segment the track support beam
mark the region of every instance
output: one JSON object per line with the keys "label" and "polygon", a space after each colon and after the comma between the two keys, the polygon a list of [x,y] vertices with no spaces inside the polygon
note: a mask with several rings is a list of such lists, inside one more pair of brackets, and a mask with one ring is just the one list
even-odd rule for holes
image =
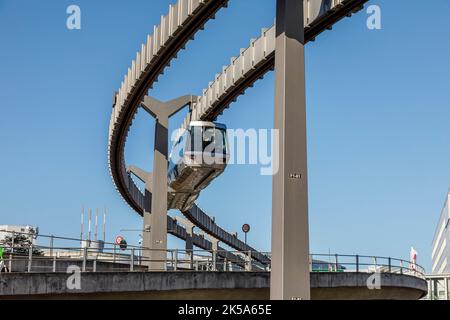
{"label": "track support beam", "polygon": [[142,106],[146,111],[156,119],[155,132],[154,160],[152,177],[151,182],[152,186],[146,190],[146,198],[151,197],[151,201],[145,201],[151,209],[146,208],[144,214],[144,230],[149,231],[144,233],[143,241],[144,253],[147,259],[148,265],[150,271],[165,271],[167,268],[167,217],[168,203],[167,205],[168,183],[167,177],[168,171],[168,148],[169,138],[168,134],[169,118],[174,115],[186,106],[192,103],[196,97],[187,95],[167,102],[162,102],[149,96],[145,96]]}
{"label": "track support beam", "polygon": [[144,170],[138,167],[134,166],[130,166],[127,168],[127,172],[132,174],[138,178],[141,181],[146,184],[146,190],[148,185],[150,193],[151,191],[152,173],[144,171]]}
{"label": "track support beam", "polygon": [[306,104],[305,81],[303,0],[277,0],[275,74],[276,81],[275,88],[275,129],[279,130],[280,141],[276,146],[279,152],[279,170],[273,176],[272,248],[271,300],[310,300],[309,245],[308,204],[307,149],[306,122]]}

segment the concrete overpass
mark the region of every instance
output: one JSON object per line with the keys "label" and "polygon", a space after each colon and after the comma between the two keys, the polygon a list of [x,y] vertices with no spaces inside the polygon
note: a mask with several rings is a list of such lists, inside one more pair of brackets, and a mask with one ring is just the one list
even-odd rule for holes
{"label": "concrete overpass", "polygon": [[[42,299],[46,300],[61,299],[137,299],[152,300],[167,299],[186,300],[207,299],[230,300],[268,300],[270,296],[270,273],[265,272],[121,272],[98,272],[94,273],[81,273],[80,282],[81,286],[80,290],[68,290],[67,281],[70,275],[65,273],[8,273],[0,275],[0,299]],[[380,289],[370,290],[366,284],[371,274],[355,272],[311,273],[312,300],[416,300],[425,296],[427,292],[427,282],[421,278],[402,274],[380,273]]]}
{"label": "concrete overpass", "polygon": [[[264,300],[269,299],[270,275],[270,268],[252,259],[252,252],[229,252],[198,250],[192,252],[176,249],[166,251],[166,264],[163,270],[149,272],[149,267],[142,261],[141,251],[148,249],[132,246],[119,250],[111,243],[105,243],[100,251],[96,246],[79,248],[82,239],[50,236],[39,234],[35,243],[20,249],[15,245],[7,248],[3,260],[7,273],[0,273],[0,299],[177,299]],[[310,253],[309,260],[312,299],[420,299],[427,294],[427,284],[424,269],[417,264],[403,260],[389,257],[333,254],[318,254]],[[68,283],[75,278],[79,280],[79,289],[72,290]],[[270,262],[271,253],[260,253]],[[65,247],[55,246],[55,241],[62,241]],[[50,247],[36,244],[49,241]],[[377,288],[370,290],[369,285]],[[234,259],[223,259],[227,256]]]}

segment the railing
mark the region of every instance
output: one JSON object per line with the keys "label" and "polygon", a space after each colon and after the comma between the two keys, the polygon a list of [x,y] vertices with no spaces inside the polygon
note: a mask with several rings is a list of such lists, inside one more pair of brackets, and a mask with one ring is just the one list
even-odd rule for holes
{"label": "railing", "polygon": [[371,273],[387,273],[409,275],[425,279],[425,269],[416,263],[413,263],[407,260],[397,259],[389,257],[369,256],[360,255],[312,254],[310,259],[312,272],[348,272]]}
{"label": "railing", "polygon": [[[101,251],[87,248],[53,248],[54,254],[50,256],[48,248],[31,246],[27,254],[21,254],[7,253],[3,260],[8,272],[66,272],[70,266],[78,266],[82,272],[122,272],[149,271],[149,264],[163,265],[160,269],[152,267],[150,271],[224,271],[242,271],[265,272],[270,271],[270,267],[259,264],[251,259],[252,252],[232,252],[237,259],[228,259],[220,257],[230,253],[226,251],[214,251],[198,250],[190,251],[177,249],[171,250],[165,250],[166,254],[165,259],[157,260],[148,258],[150,251],[157,250],[137,249],[131,249],[121,250],[117,248],[105,248]],[[30,254],[34,248],[44,251],[43,255]]]}
{"label": "railing", "polygon": [[[116,244],[99,241],[93,241],[62,237],[3,231],[10,234],[10,239],[17,239],[21,236],[22,243],[16,243],[16,240],[0,244],[4,251],[2,263],[3,271],[12,272],[39,272],[43,273],[56,272],[67,272],[68,268],[75,266],[82,272],[144,272],[149,271],[149,265],[153,265],[150,271],[170,271],[226,272],[243,271],[252,272],[269,272],[271,268],[270,264],[263,264],[253,259],[254,255],[253,251],[193,250],[178,249],[164,250],[165,254],[161,260],[153,260],[149,258],[151,252],[158,251],[136,246],[122,247]],[[385,257],[352,255],[310,254],[310,271],[316,273],[324,272],[331,273],[351,272],[368,273],[388,273],[408,275],[425,279],[425,272],[422,267],[410,261]],[[271,253],[257,253],[267,256],[267,261],[270,261]],[[38,240],[49,245],[37,245]],[[75,241],[79,246],[74,246]],[[160,267],[155,269],[155,265]]]}
{"label": "railing", "polygon": [[[255,260],[256,252],[252,251],[196,250],[175,249],[171,250],[165,250],[165,259],[161,260],[149,259],[150,253],[159,251],[131,245],[122,247],[118,244],[95,240],[83,240],[74,238],[53,236],[0,230],[0,232],[9,234],[9,240],[0,245],[4,251],[2,265],[8,272],[65,272],[69,266],[78,265],[83,272],[111,271],[148,271],[150,264],[163,266],[158,269],[152,267],[151,271],[266,271],[270,270],[269,266]],[[265,255],[258,251],[258,256]]]}

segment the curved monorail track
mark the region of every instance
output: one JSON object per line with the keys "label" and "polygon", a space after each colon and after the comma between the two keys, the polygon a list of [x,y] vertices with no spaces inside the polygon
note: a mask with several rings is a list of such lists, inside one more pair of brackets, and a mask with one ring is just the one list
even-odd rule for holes
{"label": "curved monorail track", "polygon": [[[160,25],[154,27],[153,35],[148,35],[146,43],[142,45],[115,96],[109,131],[108,155],[110,172],[117,189],[125,201],[138,213],[144,215],[145,198],[127,171],[124,156],[126,139],[134,118],[143,100],[165,69],[177,55],[205,24],[214,17],[219,10],[227,6],[229,0],[180,0],[175,4],[170,6],[168,15],[162,17]],[[249,47],[240,51],[240,56],[231,59],[231,64],[223,69],[214,79],[191,107],[191,111],[184,121],[183,126],[186,127],[191,120],[213,121],[233,102],[259,79],[274,68],[275,52],[275,27],[264,29],[259,39],[252,40]],[[368,0],[305,0],[305,41],[309,42],[343,18],[359,11]],[[214,220],[198,207],[194,206],[191,210],[182,213],[201,230],[236,250],[243,251],[252,251],[252,258],[263,263],[267,262],[268,258],[216,224]],[[182,239],[186,239],[186,230],[173,219],[168,216],[168,233]],[[203,249],[211,250],[212,242],[194,234],[194,245]]]}

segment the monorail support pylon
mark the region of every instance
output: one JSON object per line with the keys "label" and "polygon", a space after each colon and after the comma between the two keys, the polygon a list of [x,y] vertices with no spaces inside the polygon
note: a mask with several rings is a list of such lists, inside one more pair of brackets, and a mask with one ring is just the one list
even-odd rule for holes
{"label": "monorail support pylon", "polygon": [[310,300],[309,247],[308,204],[307,150],[306,121],[305,67],[304,56],[304,47],[305,43],[304,28],[304,7],[303,0],[277,0],[275,74],[275,129],[279,130],[280,140],[278,144],[279,158],[279,169],[273,178],[272,238],[271,300]]}
{"label": "monorail support pylon", "polygon": [[[144,251],[144,256],[148,257],[148,266],[150,271],[166,271],[167,249],[167,214],[168,206],[167,202],[168,186],[168,145],[169,141],[168,130],[170,118],[186,106],[192,103],[196,97],[188,95],[166,102],[162,102],[146,95],[141,105],[148,113],[156,119],[155,129],[154,159],[151,183],[151,193],[146,191],[146,197],[151,195],[150,213],[145,207],[144,218],[144,230],[151,232],[144,232],[143,239],[143,247],[150,249],[147,255]],[[149,203],[146,198],[146,203]]]}
{"label": "monorail support pylon", "polygon": [[186,255],[188,259],[190,269],[193,270],[194,268],[194,245],[193,240],[195,224],[194,224],[188,220],[180,217],[175,217],[175,221],[184,227],[186,231],[186,240],[185,245]]}

